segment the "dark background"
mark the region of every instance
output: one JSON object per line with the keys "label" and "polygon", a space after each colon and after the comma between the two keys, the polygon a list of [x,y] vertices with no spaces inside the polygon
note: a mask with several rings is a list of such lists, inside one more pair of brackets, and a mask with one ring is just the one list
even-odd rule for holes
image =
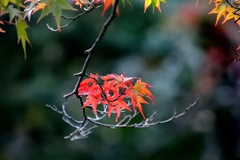
{"label": "dark background", "polygon": [[[128,76],[140,77],[154,87],[150,89],[155,95],[157,104],[144,106],[149,111],[158,111],[157,118],[164,120],[171,116],[175,107],[178,112],[182,111],[199,97],[197,105],[188,112],[185,116],[168,123],[144,129],[112,129],[100,127],[96,128],[90,136],[86,139],[71,141],[63,138],[74,129],[63,121],[60,115],[45,106],[47,104],[53,104],[60,107],[64,102],[63,95],[71,91],[77,80],[73,75],[81,70],[85,58],[84,51],[92,45],[109,13],[108,11],[102,18],[100,9],[82,17],[71,25],[60,32],[52,32],[45,27],[47,23],[53,27],[55,26],[54,21],[50,16],[37,23],[37,15],[33,16],[28,30],[31,46],[27,46],[27,57],[25,61],[21,45],[17,45],[16,31],[13,26],[4,26],[6,33],[0,35],[0,155],[0,159],[7,160],[24,160],[28,159],[41,160],[56,159],[60,160],[71,159],[120,159],[183,160],[231,160],[240,159],[240,62],[233,62],[233,46],[237,46],[240,42],[238,35],[239,28],[231,21],[223,25],[214,26],[216,15],[207,15],[213,6],[209,6],[207,2],[199,2],[197,7],[194,2],[189,0],[173,1],[168,0],[168,6],[161,5],[162,9],[161,15],[156,9],[153,15],[150,7],[147,12],[143,14],[143,2],[133,2],[133,6],[120,7],[120,15],[113,22],[102,41],[96,50],[87,72],[102,75],[109,73],[124,73]],[[71,99],[67,103],[68,107],[72,107]],[[73,16],[77,13],[65,13]]]}

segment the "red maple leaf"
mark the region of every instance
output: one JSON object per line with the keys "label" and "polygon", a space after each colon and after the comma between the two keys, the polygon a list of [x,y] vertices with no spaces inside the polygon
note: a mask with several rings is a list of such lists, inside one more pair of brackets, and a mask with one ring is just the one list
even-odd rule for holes
{"label": "red maple leaf", "polygon": [[[103,3],[104,3],[104,7],[102,12],[102,16],[103,16],[107,9],[112,5],[113,7],[115,0],[104,0]],[[119,16],[119,11],[117,6],[117,8],[116,12]]]}
{"label": "red maple leaf", "polygon": [[[142,104],[149,104],[144,98],[145,97],[153,102],[155,100],[153,95],[148,88],[151,87],[149,84],[144,82],[139,78],[133,86],[133,77],[126,77],[125,75],[109,74],[105,76],[98,76],[98,74],[90,74],[90,76],[81,82],[78,89],[78,96],[85,96],[86,100],[83,105],[83,108],[87,106],[92,108],[93,112],[97,114],[97,108],[99,104],[107,106],[108,112],[108,116],[110,117],[112,113],[116,113],[116,123],[120,116],[122,111],[125,110],[132,111],[129,105],[132,105],[133,109],[138,109],[141,114],[145,118],[142,108]],[[130,100],[132,102],[129,104],[125,103]],[[100,79],[102,83],[98,80]]]}

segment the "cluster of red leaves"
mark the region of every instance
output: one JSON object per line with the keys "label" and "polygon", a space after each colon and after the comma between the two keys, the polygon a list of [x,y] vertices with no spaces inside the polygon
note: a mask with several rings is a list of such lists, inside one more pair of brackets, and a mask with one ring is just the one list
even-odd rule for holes
{"label": "cluster of red leaves", "polygon": [[[109,74],[105,76],[98,76],[98,74],[90,74],[90,76],[81,82],[78,91],[78,95],[86,97],[86,101],[84,103],[83,108],[88,106],[92,108],[93,112],[97,114],[97,109],[98,105],[103,105],[107,106],[107,112],[109,117],[114,111],[116,114],[116,123],[122,111],[122,110],[126,110],[130,111],[138,109],[141,114],[145,118],[142,108],[142,104],[148,104],[144,97],[150,100],[154,103],[154,95],[150,92],[148,88],[151,87],[149,84],[142,81],[141,78],[137,79],[134,84],[134,77],[126,77],[125,75]],[[101,79],[101,84],[100,82]]]}

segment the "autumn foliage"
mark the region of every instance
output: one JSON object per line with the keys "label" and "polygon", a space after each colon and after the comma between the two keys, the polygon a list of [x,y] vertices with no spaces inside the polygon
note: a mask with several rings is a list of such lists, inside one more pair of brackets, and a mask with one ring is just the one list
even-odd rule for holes
{"label": "autumn foliage", "polygon": [[[83,107],[91,107],[94,113],[97,114],[97,109],[98,105],[102,104],[107,108],[109,117],[114,112],[116,112],[116,120],[117,122],[122,110],[126,110],[130,111],[138,109],[138,110],[142,115],[145,118],[142,107],[142,104],[148,104],[144,97],[154,102],[154,96],[149,90],[150,84],[143,82],[139,77],[134,84],[133,80],[137,78],[130,77],[126,77],[123,73],[122,75],[113,74],[109,74],[105,76],[98,76],[98,74],[91,74],[88,78],[82,81],[78,89],[78,95],[86,97],[86,101],[84,103]],[[131,104],[132,108],[129,108]],[[101,84],[100,79],[102,82]]]}
{"label": "autumn foliage", "polygon": [[[86,71],[90,60],[96,47],[104,36],[110,24],[115,17],[116,14],[120,15],[119,6],[119,0],[22,0],[0,0],[0,34],[7,34],[4,28],[5,24],[13,25],[16,27],[18,43],[21,43],[26,59],[26,47],[30,42],[27,31],[29,27],[28,23],[31,21],[33,15],[38,12],[38,22],[48,15],[52,15],[56,24],[56,28],[55,29],[47,25],[49,30],[54,31],[62,31],[62,29],[69,26],[77,19],[95,9],[102,8],[101,13],[102,18],[106,15],[108,9],[112,9],[109,15],[91,48],[84,51],[87,55],[81,71],[79,75],[78,80],[73,91],[63,97],[67,98],[73,95],[80,100],[81,110],[84,116],[82,121],[77,121],[67,114],[63,106],[62,111],[58,110],[55,106],[49,105],[53,110],[62,115],[66,122],[73,126],[77,123],[78,125],[77,129],[70,135],[70,139],[75,139],[73,135],[79,134],[80,137],[84,137],[90,133],[91,127],[85,127],[90,123],[95,125],[99,125],[112,128],[116,127],[130,127],[141,128],[153,125],[165,123],[184,115],[195,103],[186,108],[184,112],[178,115],[174,112],[173,116],[169,119],[164,121],[159,121],[153,122],[155,113],[150,116],[150,118],[145,118],[143,106],[150,102],[155,103],[155,98],[149,89],[151,85],[145,82],[143,82],[141,78],[133,77],[128,77],[124,74],[108,74],[104,76],[100,76],[97,74],[92,74],[88,75]],[[208,14],[217,14],[215,25],[219,24],[221,18],[223,17],[222,23],[232,19],[240,26],[240,0],[210,0],[209,4],[214,6],[212,10]],[[149,7],[152,8],[153,14],[156,8],[161,13],[161,4],[167,4],[167,0],[144,0],[143,7],[143,12],[146,12]],[[103,116],[101,117],[111,117],[112,113],[116,115],[116,126],[97,122],[102,119],[97,117],[100,112]],[[139,112],[144,120],[140,123],[128,124]],[[66,17],[63,15],[63,11],[75,12],[78,15],[71,17]],[[84,112],[87,108],[91,109],[93,114],[95,114],[95,118],[91,118]],[[61,19],[68,21],[66,24],[62,24]],[[125,112],[130,112],[132,113],[126,116]],[[121,0],[125,6],[126,0]],[[127,3],[131,3],[130,0],[127,0]],[[119,122],[120,117],[124,118]],[[237,55],[237,59],[239,59],[239,55]],[[123,112],[125,116],[121,116]]]}
{"label": "autumn foliage", "polygon": [[[27,43],[30,44],[30,40],[29,40],[27,32],[27,28],[29,28],[26,18],[30,21],[33,14],[39,11],[41,11],[40,15],[38,19],[38,22],[50,14],[52,14],[55,20],[58,31],[61,31],[61,18],[63,10],[73,11],[88,12],[96,8],[103,6],[102,15],[114,4],[114,0],[69,0],[71,1],[65,0],[23,0],[25,1],[19,0],[0,0],[0,33],[5,33],[5,30],[1,26],[6,23],[11,24],[16,26],[18,41],[19,44],[21,42],[25,57],[26,59],[26,47]],[[144,13],[148,7],[152,4],[153,12],[156,7],[160,12],[160,1],[166,4],[166,0],[145,0],[144,7]],[[9,20],[2,20],[2,16],[9,14]],[[123,4],[125,4],[125,0],[122,0]],[[116,12],[119,13],[118,8],[117,8]]]}
{"label": "autumn foliage", "polygon": [[215,25],[217,25],[222,17],[223,19],[222,24],[229,20],[234,20],[240,27],[240,20],[239,22],[240,15],[239,17],[240,11],[239,9],[240,5],[240,1],[238,0],[233,1],[231,0],[210,0],[209,4],[213,3],[214,5],[214,9],[208,13],[211,14],[217,14],[216,21]]}

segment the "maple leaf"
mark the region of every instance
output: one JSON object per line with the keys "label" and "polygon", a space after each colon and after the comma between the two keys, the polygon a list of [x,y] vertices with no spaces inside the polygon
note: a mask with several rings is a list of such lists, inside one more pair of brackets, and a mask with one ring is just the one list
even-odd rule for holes
{"label": "maple leaf", "polygon": [[[235,19],[233,20],[237,21],[239,17],[239,15],[234,14],[236,10],[237,9],[231,8],[233,7],[228,7],[227,10],[228,13],[226,15],[222,23],[223,24],[227,21],[231,19]],[[238,25],[240,24],[238,23],[237,23]]]}
{"label": "maple leaf", "polygon": [[146,101],[140,96],[135,93],[134,93],[130,96],[132,103],[132,107],[133,105],[134,109],[138,108],[139,111],[142,115],[145,120],[145,116],[142,109],[142,103],[147,104],[149,103]]}
{"label": "maple leaf", "polygon": [[83,108],[87,106],[91,106],[95,114],[97,111],[97,106],[102,100],[101,93],[102,95],[101,89],[99,85],[96,80],[98,76],[98,74],[90,74],[89,78],[86,79],[81,82],[79,87],[78,90],[78,95],[82,96],[86,96],[86,101],[84,103]]}
{"label": "maple leaf", "polygon": [[143,83],[140,77],[137,82],[135,84],[133,88],[135,92],[141,96],[145,96],[153,102],[155,101],[155,99],[153,95],[149,90],[148,88],[151,87],[148,83],[144,82]]}
{"label": "maple leaf", "polygon": [[30,21],[30,19],[31,15],[36,12],[40,10],[42,11],[38,20],[38,22],[43,18],[49,14],[52,13],[53,16],[57,25],[58,30],[60,31],[60,20],[62,15],[62,11],[65,10],[71,10],[76,11],[76,9],[72,7],[70,3],[66,0],[46,0],[46,4],[45,2],[40,2],[40,0],[25,0],[24,4],[25,3],[30,2],[30,4],[25,8],[24,13],[24,18],[27,16]]}
{"label": "maple leaf", "polygon": [[1,5],[5,7],[7,6],[11,3],[19,7],[24,5],[21,4],[22,0],[1,0],[0,2],[0,6]]}
{"label": "maple leaf", "polygon": [[78,95],[84,95],[95,94],[95,92],[99,92],[100,88],[96,81],[96,80],[98,76],[98,74],[90,74],[89,78],[86,79],[81,82],[79,87],[78,90]]}
{"label": "maple leaf", "polygon": [[18,21],[17,19],[16,25],[18,40],[18,44],[21,40],[23,51],[24,49],[24,56],[26,59],[26,43],[30,44],[30,43],[26,30],[28,27],[28,26],[23,20],[19,19]]}
{"label": "maple leaf", "polygon": [[219,3],[221,4],[217,4],[215,8],[213,10],[208,13],[209,14],[217,14],[215,25],[215,27],[218,23],[221,17],[224,16],[225,17],[227,12],[227,8],[228,6],[229,5],[225,4]]}
{"label": "maple leaf", "polygon": [[[212,0],[208,3],[210,3],[214,2],[215,4],[215,8],[208,13],[211,14],[217,14],[215,25],[216,26],[221,18],[223,17],[224,18],[222,22],[222,24],[229,20],[234,19],[234,20],[240,27],[239,17],[240,17],[237,13],[239,10],[235,7],[230,6],[227,2],[223,2],[222,0]],[[240,1],[238,0],[239,1],[234,1],[228,2],[232,4],[234,3],[237,3],[239,6]]]}
{"label": "maple leaf", "polygon": [[30,21],[32,14],[35,9],[36,6],[39,1],[40,0],[25,0],[24,3],[26,3],[30,2],[31,3],[27,6],[26,7],[23,12],[24,14],[24,20],[27,16],[29,21]]}
{"label": "maple leaf", "polygon": [[[115,74],[109,74],[105,76],[102,76],[101,78],[102,80],[111,87],[117,85],[119,85],[115,87],[123,87],[121,88],[127,87],[126,85],[130,83],[131,83],[131,82],[133,78],[134,77],[127,77],[123,74],[119,75]],[[106,83],[109,81],[110,81],[110,83]]]}
{"label": "maple leaf", "polygon": [[144,11],[145,13],[147,9],[152,3],[153,14],[155,9],[156,7],[159,11],[160,13],[161,11],[160,2],[162,2],[166,4],[166,0],[145,0],[144,5]]}
{"label": "maple leaf", "polygon": [[114,4],[114,0],[104,0],[104,7],[102,12],[102,16],[103,16],[107,9],[113,4]]}
{"label": "maple leaf", "polygon": [[108,117],[110,117],[113,112],[116,111],[116,122],[117,122],[120,116],[121,112],[121,110],[124,110],[125,109],[129,111],[132,111],[127,104],[123,99],[124,98],[118,98],[118,99],[112,102],[110,102],[104,101],[103,103],[107,105],[108,105]]}
{"label": "maple leaf", "polygon": [[32,13],[33,14],[39,10],[43,9],[42,10],[45,8],[46,4],[41,2],[37,3],[37,4]]}
{"label": "maple leaf", "polygon": [[[104,6],[102,13],[102,17],[103,16],[107,9],[112,5],[113,7],[115,0],[103,0]],[[119,15],[119,11],[118,6],[116,10],[117,15]]]}
{"label": "maple leaf", "polygon": [[[143,97],[150,99],[153,103],[155,99],[153,95],[148,88],[151,87],[149,84],[144,82],[139,78],[134,85],[132,83],[133,77],[127,77],[123,74],[121,75],[113,74],[109,74],[105,76],[98,76],[98,74],[90,74],[90,76],[82,81],[79,86],[78,91],[78,95],[86,97],[86,100],[83,104],[83,108],[87,106],[91,107],[94,113],[97,114],[97,109],[98,105],[102,104],[108,108],[108,117],[110,117],[113,112],[116,113],[116,123],[121,115],[122,110],[132,111],[128,104],[125,102],[131,100],[131,104],[134,110],[137,108],[140,112],[145,119],[145,117],[142,108],[142,104],[149,104]],[[99,77],[101,81],[102,79],[102,83],[98,82]]]}
{"label": "maple leaf", "polygon": [[85,98],[87,99],[84,103],[83,108],[87,106],[91,106],[95,114],[96,112],[97,114],[97,105],[101,102],[100,99],[91,94],[90,94]]}
{"label": "maple leaf", "polygon": [[149,90],[148,88],[151,87],[148,83],[142,82],[140,78],[139,78],[133,87],[133,88],[130,89],[126,92],[128,92],[127,95],[130,95],[130,100],[131,98],[132,105],[134,108],[134,109],[138,108],[138,109],[144,118],[145,118],[142,108],[142,103],[147,104],[149,103],[147,101],[142,98],[145,97],[146,97],[152,101],[153,104],[155,100],[155,99],[153,95]]}
{"label": "maple leaf", "polygon": [[9,21],[10,23],[14,20],[12,19],[19,18],[21,19],[22,18],[21,11],[18,9],[13,6],[15,5],[9,5],[6,10],[9,14],[9,18],[11,19]]}

